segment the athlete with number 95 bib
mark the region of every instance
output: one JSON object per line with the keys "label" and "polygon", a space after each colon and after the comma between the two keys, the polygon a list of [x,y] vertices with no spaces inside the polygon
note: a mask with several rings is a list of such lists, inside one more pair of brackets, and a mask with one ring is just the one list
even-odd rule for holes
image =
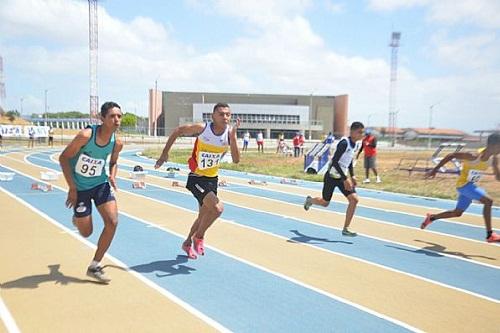
{"label": "athlete with number 95 bib", "polygon": [[487,140],[487,147],[479,150],[477,154],[471,153],[453,153],[448,155],[439,162],[426,176],[428,179],[434,177],[440,168],[450,161],[455,158],[463,161],[461,172],[457,181],[458,201],[455,209],[437,214],[428,214],[421,225],[421,229],[425,229],[430,224],[436,220],[444,218],[460,217],[475,199],[484,205],[483,214],[487,233],[486,236],[486,242],[500,242],[500,235],[493,233],[491,219],[491,210],[493,205],[493,201],[487,194],[485,190],[475,185],[480,179],[482,173],[492,164],[496,180],[500,181],[499,157],[500,151],[500,133],[492,133]]}
{"label": "athlete with number 95 bib", "polygon": [[[104,228],[98,241],[96,253],[87,271],[87,275],[92,277],[103,283],[107,283],[111,280],[106,277],[100,263],[111,243],[115,233],[118,220],[117,204],[111,188],[117,190],[115,179],[117,171],[117,160],[123,144],[115,135],[116,130],[120,127],[122,114],[120,106],[113,102],[107,102],[102,105],[100,114],[103,125],[93,125],[81,130],[60,155],[59,161],[69,188],[66,206],[74,210],[73,222],[82,236],[89,237],[93,232],[92,215],[92,199],[104,222]],[[106,162],[109,156],[109,174],[106,173]]]}
{"label": "athlete with number 95 bib", "polygon": [[234,163],[239,163],[240,155],[237,145],[237,130],[240,122],[238,118],[234,127],[230,128],[231,112],[229,105],[223,103],[219,103],[214,106],[212,116],[212,122],[184,125],[177,127],[170,135],[160,156],[155,165],[156,170],[168,160],[168,154],[177,137],[182,136],[197,136],[191,156],[188,162],[190,170],[186,187],[199,202],[199,213],[191,228],[186,240],[182,243],[182,248],[190,259],[196,259],[197,255],[204,255],[204,237],[206,231],[223,212],[223,203],[217,198],[218,175],[219,164],[230,146],[231,156]]}

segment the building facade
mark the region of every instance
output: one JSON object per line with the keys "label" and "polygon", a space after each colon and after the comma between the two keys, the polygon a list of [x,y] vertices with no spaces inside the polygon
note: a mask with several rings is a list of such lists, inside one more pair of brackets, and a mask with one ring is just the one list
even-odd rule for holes
{"label": "building facade", "polygon": [[276,138],[281,132],[288,138],[292,137],[298,132],[304,133],[307,138],[318,139],[331,132],[338,136],[344,136],[347,132],[348,102],[348,95],[332,96],[249,94],[189,92],[156,92],[152,88],[149,92],[149,123],[151,135],[169,135],[177,126],[188,123],[209,121],[215,104],[221,102],[230,104],[233,115],[233,119],[240,118],[241,122],[239,132],[249,131],[253,138],[256,132],[262,131],[265,138]]}

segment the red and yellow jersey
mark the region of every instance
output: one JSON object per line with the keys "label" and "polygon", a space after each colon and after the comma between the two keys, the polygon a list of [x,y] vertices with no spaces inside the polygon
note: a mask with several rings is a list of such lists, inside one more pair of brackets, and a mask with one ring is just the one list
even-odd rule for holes
{"label": "red and yellow jersey", "polygon": [[218,176],[219,164],[224,154],[227,152],[229,144],[229,127],[228,125],[221,135],[216,135],[213,131],[213,123],[211,122],[205,124],[205,128],[197,138],[195,142],[191,157],[188,162],[191,172],[201,176],[212,177]]}
{"label": "red and yellow jersey", "polygon": [[490,164],[491,158],[486,161],[482,161],[481,158],[483,152],[485,149],[484,147],[477,152],[479,153],[478,158],[472,161],[467,160],[463,161],[462,168],[458,179],[456,185],[457,189],[465,185],[470,182],[474,183],[478,182],[483,172],[486,171]]}

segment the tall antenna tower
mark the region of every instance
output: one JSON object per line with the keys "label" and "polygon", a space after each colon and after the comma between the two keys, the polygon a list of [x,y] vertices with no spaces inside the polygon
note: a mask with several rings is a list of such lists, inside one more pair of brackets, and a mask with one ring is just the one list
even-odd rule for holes
{"label": "tall antenna tower", "polygon": [[98,55],[98,25],[97,4],[97,0],[88,0],[89,6],[89,63],[90,85],[90,123],[97,123],[98,119],[98,107],[99,103],[98,98],[97,73]]}
{"label": "tall antenna tower", "polygon": [[6,94],[4,77],[3,64],[3,59],[0,55],[0,109],[4,108],[5,104]]}
{"label": "tall antenna tower", "polygon": [[391,42],[389,45],[391,48],[391,67],[390,80],[389,103],[389,125],[388,127],[389,131],[392,135],[392,146],[396,145],[395,144],[396,138],[396,118],[397,114],[396,109],[397,75],[397,63],[398,65],[397,57],[398,49],[400,45],[399,43],[401,36],[401,32],[393,32]]}

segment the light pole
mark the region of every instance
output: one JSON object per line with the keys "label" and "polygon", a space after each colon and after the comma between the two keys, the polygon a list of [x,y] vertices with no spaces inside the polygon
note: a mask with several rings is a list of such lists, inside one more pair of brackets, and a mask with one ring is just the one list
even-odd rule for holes
{"label": "light pole", "polygon": [[44,90],[45,100],[45,125],[47,125],[48,119],[48,108],[47,99],[48,89],[46,89]]}
{"label": "light pole", "polygon": [[22,96],[20,99],[20,114],[21,118],[23,114],[23,102],[24,98]]}
{"label": "light pole", "polygon": [[312,101],[313,95],[313,93],[311,93],[310,96],[310,108],[309,112],[310,110],[309,119],[309,137],[308,137],[310,141],[312,138],[311,127],[312,117],[311,119],[312,115],[312,105],[313,99]]}
{"label": "light pole", "polygon": [[370,120],[373,115],[376,115],[374,114],[370,114],[368,115],[367,124],[366,128],[367,126],[367,128],[370,127]]}
{"label": "light pole", "polygon": [[399,113],[400,109],[397,109],[397,110],[393,112],[393,134],[392,145],[394,148],[396,144],[397,132],[396,134],[397,128],[396,130],[397,120],[397,116]]}
{"label": "light pole", "polygon": [[157,101],[157,95],[158,91],[157,89],[158,81],[159,77],[157,77],[155,81],[155,85],[154,104],[154,137],[158,136],[157,135],[157,127],[158,115],[157,106],[158,108]]}
{"label": "light pole", "polygon": [[429,107],[429,123],[428,128],[429,126],[428,139],[428,143],[427,148],[429,149],[431,148],[432,134],[431,136],[432,124],[432,120],[433,108],[442,102],[439,102],[434,104]]}

